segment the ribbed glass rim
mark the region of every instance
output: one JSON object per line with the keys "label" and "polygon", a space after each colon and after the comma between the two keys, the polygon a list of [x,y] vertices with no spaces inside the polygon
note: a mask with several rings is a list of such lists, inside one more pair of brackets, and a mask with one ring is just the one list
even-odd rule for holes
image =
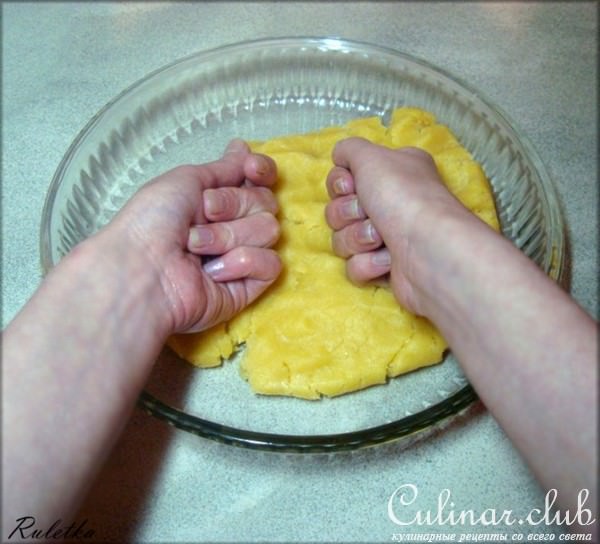
{"label": "ribbed glass rim", "polygon": [[[546,273],[561,284],[565,279],[565,237],[562,226],[562,215],[556,190],[541,160],[528,138],[516,130],[512,120],[478,91],[452,74],[420,58],[391,48],[365,42],[334,37],[304,37],[300,36],[250,40],[221,46],[190,54],[156,69],[126,88],[96,113],[78,134],[64,155],[53,177],[44,203],[40,233],[40,250],[42,270],[45,275],[54,265],[52,260],[50,219],[60,185],[75,153],[102,118],[109,113],[112,107],[155,78],[188,64],[204,63],[216,57],[224,57],[230,54],[283,47],[302,47],[331,51],[341,51],[377,54],[403,61],[440,76],[457,86],[466,94],[489,108],[511,132],[515,140],[521,144],[544,186],[544,190],[540,197],[546,200],[552,225],[561,227],[553,235],[552,260]],[[464,411],[479,398],[469,383],[447,398],[414,414],[406,416],[398,420],[357,431],[333,434],[311,435],[297,435],[257,432],[231,427],[189,414],[164,403],[146,391],[141,392],[138,405],[152,415],[179,429],[222,443],[251,449],[277,452],[318,453],[347,451],[388,442],[417,435]]]}

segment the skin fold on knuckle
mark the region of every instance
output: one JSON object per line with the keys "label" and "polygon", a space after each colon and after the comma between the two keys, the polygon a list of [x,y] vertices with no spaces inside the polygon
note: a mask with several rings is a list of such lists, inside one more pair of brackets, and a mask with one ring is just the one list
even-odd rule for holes
{"label": "skin fold on knuckle", "polygon": [[269,247],[275,243],[279,236],[279,224],[273,215],[266,212],[261,212],[255,215],[240,219],[235,222],[236,240],[236,245],[240,246],[263,247]]}
{"label": "skin fold on knuckle", "polygon": [[237,244],[236,235],[231,225],[227,223],[221,223],[215,226],[216,233],[217,247],[222,253],[230,250],[234,248]]}
{"label": "skin fold on knuckle", "polygon": [[236,188],[225,188],[221,190],[222,204],[222,216],[226,218],[236,218],[244,215],[244,211],[247,205],[243,197],[243,193],[240,194],[240,190]]}
{"label": "skin fold on knuckle", "polygon": [[227,303],[229,317],[236,315],[248,305],[249,301],[249,296],[246,284],[246,282],[242,280],[235,280],[227,284],[228,298],[228,305]]}
{"label": "skin fold on knuckle", "polygon": [[275,195],[270,189],[266,188],[260,188],[264,196],[265,194],[266,204],[266,211],[274,215],[276,215],[279,211],[279,204]]}
{"label": "skin fold on knuckle", "polygon": [[206,217],[213,221],[226,220],[232,219],[238,216],[240,206],[239,197],[235,188],[227,187],[204,191],[204,207]]}
{"label": "skin fold on knuckle", "polygon": [[245,212],[246,215],[254,213],[267,212],[274,214],[278,213],[279,209],[278,203],[272,191],[265,187],[253,187],[255,188],[245,189],[247,194]]}

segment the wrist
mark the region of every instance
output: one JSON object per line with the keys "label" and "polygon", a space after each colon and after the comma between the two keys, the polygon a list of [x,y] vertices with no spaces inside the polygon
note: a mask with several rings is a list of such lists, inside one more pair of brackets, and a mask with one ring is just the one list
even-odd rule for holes
{"label": "wrist", "polygon": [[464,273],[471,268],[473,258],[479,258],[475,246],[487,245],[491,238],[499,238],[497,234],[459,203],[452,205],[446,201],[428,207],[414,222],[406,238],[404,255],[401,262],[405,263],[404,274],[411,288],[412,306],[418,314],[435,320],[442,309],[440,305],[447,303],[451,306],[455,304],[454,297],[460,302],[465,279]]}
{"label": "wrist", "polygon": [[147,336],[160,341],[161,345],[172,330],[171,316],[168,310],[160,280],[155,270],[148,264],[146,259],[130,240],[127,233],[114,232],[111,226],[78,244],[59,264],[60,271],[54,281],[64,284],[58,288],[73,291],[66,296],[72,296],[75,301],[88,301],[95,313],[103,313],[109,322],[122,323],[123,332],[128,331],[134,335]]}

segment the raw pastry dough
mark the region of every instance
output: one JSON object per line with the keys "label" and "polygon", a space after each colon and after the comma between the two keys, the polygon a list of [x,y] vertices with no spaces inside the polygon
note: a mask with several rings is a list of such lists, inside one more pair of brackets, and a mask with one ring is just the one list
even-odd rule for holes
{"label": "raw pastry dough", "polygon": [[360,136],[389,147],[411,146],[420,147],[432,154],[443,179],[451,191],[483,220],[498,231],[499,227],[490,187],[482,170],[446,127],[436,123],[434,115],[411,107],[394,111],[389,127],[384,127],[378,117],[353,120],[342,127],[330,127],[314,133],[281,137],[251,145],[254,151],[270,155],[277,163],[279,176],[276,191],[280,206],[281,237],[276,247],[284,264],[282,275],[270,289],[252,305],[229,322],[199,334],[173,336],[168,343],[180,356],[198,366],[215,366],[231,356],[238,345],[245,343],[245,351],[241,359],[241,372],[256,393],[293,396],[310,399],[341,394],[384,383],[387,379],[440,361],[448,344],[428,320],[413,315],[399,306],[389,289],[375,286],[358,287],[350,283],[345,276],[344,260],[334,255],[331,249],[331,232],[324,219],[324,209],[329,199],[324,180],[332,166],[331,153],[336,141],[351,136]]}

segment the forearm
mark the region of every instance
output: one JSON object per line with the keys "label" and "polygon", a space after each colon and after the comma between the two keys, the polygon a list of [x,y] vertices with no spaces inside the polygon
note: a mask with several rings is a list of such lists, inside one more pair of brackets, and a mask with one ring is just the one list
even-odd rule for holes
{"label": "forearm", "polygon": [[157,283],[127,255],[114,255],[114,251],[126,252],[126,244],[112,244],[102,236],[80,245],[50,273],[38,291],[3,334],[3,538],[19,516],[34,516],[39,526],[49,526],[60,517],[66,521],[79,500],[124,423],[160,349],[168,331],[159,307],[152,305],[158,300]]}
{"label": "forearm", "polygon": [[[415,256],[414,280],[419,286],[424,313],[439,327],[482,399],[525,457],[544,486],[558,489],[562,506],[576,512],[578,490],[588,488],[593,494],[596,487],[597,432],[597,362],[598,345],[596,323],[532,262],[519,252],[505,239],[497,235],[472,216],[467,220],[459,214],[445,217],[443,227],[423,234],[430,237],[428,243],[417,244],[426,252]],[[470,262],[474,255],[477,264]]]}

